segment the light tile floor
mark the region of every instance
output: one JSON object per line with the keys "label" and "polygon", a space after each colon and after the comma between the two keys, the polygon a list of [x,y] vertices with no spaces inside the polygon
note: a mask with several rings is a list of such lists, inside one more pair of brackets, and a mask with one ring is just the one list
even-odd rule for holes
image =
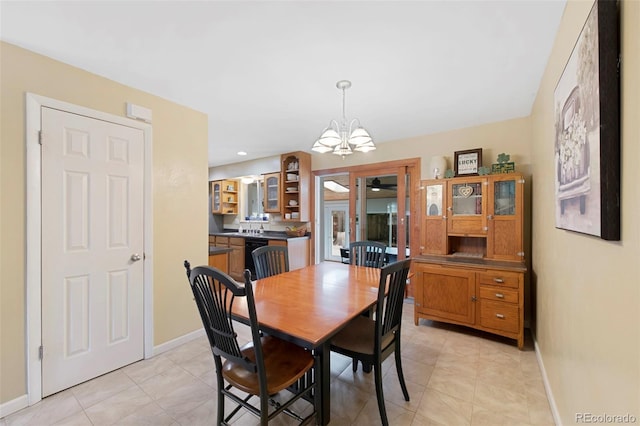
{"label": "light tile floor", "polygon": [[[455,326],[421,320],[420,327],[413,324],[413,304],[407,303],[404,308],[402,357],[405,377],[411,400],[405,403],[400,389],[392,355],[383,363],[384,393],[390,425],[554,425],[531,340],[527,339],[524,350],[518,350],[514,341]],[[206,338],[202,337],[147,360],[141,361],[49,397],[34,405],[0,420],[0,426],[33,425],[164,425],[179,426],[210,425],[215,423],[215,377],[213,361]],[[365,375],[360,367],[356,373],[352,372],[350,359],[332,353],[331,364],[331,425],[380,425],[372,373]],[[234,423],[238,425],[253,425],[258,423],[252,415],[244,414]],[[295,423],[287,416],[279,416],[275,424],[286,425]]]}

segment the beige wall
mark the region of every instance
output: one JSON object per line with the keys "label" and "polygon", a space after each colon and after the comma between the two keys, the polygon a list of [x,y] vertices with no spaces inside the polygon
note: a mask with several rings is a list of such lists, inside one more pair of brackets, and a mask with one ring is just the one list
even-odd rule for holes
{"label": "beige wall", "polygon": [[0,150],[0,360],[0,405],[26,394],[25,342],[26,338],[25,285],[25,113],[25,91],[124,117],[125,102],[132,102],[153,109],[153,158],[154,284],[154,346],[199,328],[200,322],[187,286],[182,261],[187,258],[198,264],[207,262],[207,151],[207,118],[204,114],[61,63],[3,42],[0,46],[1,63]]}
{"label": "beige wall", "polygon": [[611,242],[555,228],[554,165],[554,88],[589,12],[592,2],[569,1],[537,96],[532,115],[533,140],[532,144],[533,206],[533,265],[537,302],[535,335],[562,424],[576,423],[576,413],[588,412],[613,415],[631,413],[640,421],[640,284],[636,268],[640,257],[640,170],[638,164],[640,154],[640,1],[622,0],[621,5],[622,83],[621,172],[622,237],[620,242]]}

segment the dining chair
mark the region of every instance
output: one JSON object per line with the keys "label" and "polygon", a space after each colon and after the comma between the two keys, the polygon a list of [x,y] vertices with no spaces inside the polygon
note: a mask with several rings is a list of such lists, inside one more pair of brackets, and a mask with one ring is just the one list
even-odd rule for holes
{"label": "dining chair", "polygon": [[[401,330],[404,295],[411,259],[406,259],[381,267],[378,293],[374,317],[357,316],[331,339],[331,350],[360,361],[364,364],[373,365],[377,400],[381,419],[383,425],[388,425],[383,393],[381,366],[383,361],[393,352],[395,356],[395,361],[397,373],[405,400],[409,402],[409,396],[404,379],[401,360]],[[385,298],[385,287],[387,291]]]}
{"label": "dining chair", "polygon": [[256,271],[257,280],[289,271],[289,267],[288,248],[285,246],[262,246],[252,251],[252,255]]}
{"label": "dining chair", "polygon": [[[304,395],[312,401],[312,393],[316,387],[312,377],[314,358],[310,351],[294,344],[268,335],[261,335],[259,328],[249,269],[244,271],[244,284],[239,283],[220,270],[207,266],[201,266],[191,269],[189,262],[185,260],[184,264],[192,291],[209,341],[215,364],[217,383],[217,425],[226,425],[243,408],[260,418],[260,425],[267,425],[270,420],[283,412],[297,419],[302,424],[306,424],[316,417],[317,409],[313,407],[312,413],[303,418],[288,408]],[[232,308],[237,299],[246,298],[252,340],[244,346],[240,346],[232,317]],[[225,397],[233,401],[237,406],[225,417]],[[293,395],[283,392],[278,397],[279,401],[275,401],[272,397],[287,388]],[[259,406],[248,401],[254,396],[259,397]]]}
{"label": "dining chair", "polygon": [[357,241],[351,243],[349,249],[349,254],[350,264],[355,265],[379,268],[383,266],[386,252],[386,245],[382,243],[373,241]]}

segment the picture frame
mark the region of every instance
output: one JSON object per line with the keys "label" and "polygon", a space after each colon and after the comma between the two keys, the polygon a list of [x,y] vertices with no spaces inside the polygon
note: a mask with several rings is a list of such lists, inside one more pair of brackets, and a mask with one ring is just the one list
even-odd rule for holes
{"label": "picture frame", "polygon": [[477,176],[479,173],[479,169],[482,165],[482,148],[480,148],[454,152],[454,172],[456,177],[463,176]]}
{"label": "picture frame", "polygon": [[554,175],[556,206],[555,218],[556,228],[597,236],[605,240],[620,241],[620,97],[619,62],[619,29],[617,1],[595,0],[554,91],[555,131],[554,161],[555,165]]}

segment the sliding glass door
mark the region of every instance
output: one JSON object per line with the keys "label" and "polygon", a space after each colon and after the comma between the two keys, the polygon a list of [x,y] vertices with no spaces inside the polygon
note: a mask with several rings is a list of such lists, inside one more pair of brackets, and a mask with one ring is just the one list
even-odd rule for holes
{"label": "sliding glass door", "polygon": [[316,199],[316,227],[315,254],[316,261],[345,261],[340,249],[347,249],[352,241],[366,240],[379,241],[387,245],[387,258],[389,262],[409,257],[411,244],[417,244],[419,228],[410,219],[420,214],[410,212],[419,209],[419,203],[411,199],[419,196],[417,185],[420,176],[419,159],[405,160],[359,166],[317,172],[316,184],[318,195]]}
{"label": "sliding glass door", "polygon": [[356,189],[350,192],[350,215],[351,241],[367,240],[381,242],[387,246],[387,261],[391,262],[408,257],[410,253],[410,233],[408,229],[409,222],[410,200],[407,189],[409,187],[410,179],[405,167],[398,167],[387,169],[381,169],[352,173],[350,177],[351,187]]}

